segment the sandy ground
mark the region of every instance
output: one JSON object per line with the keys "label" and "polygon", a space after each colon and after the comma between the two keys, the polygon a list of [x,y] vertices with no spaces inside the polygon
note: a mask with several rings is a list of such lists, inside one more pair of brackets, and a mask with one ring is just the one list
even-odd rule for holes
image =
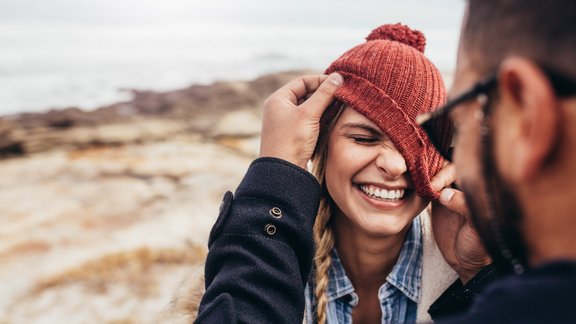
{"label": "sandy ground", "polygon": [[252,159],[249,155],[212,143],[203,143],[193,138],[182,137],[162,142],[129,146],[44,153],[0,162],[0,214],[3,220],[0,230],[0,282],[3,292],[0,296],[0,318],[7,323],[87,323],[156,323],[182,280],[188,276],[200,274],[205,252],[208,232],[216,217],[221,197],[226,190],[234,190]]}

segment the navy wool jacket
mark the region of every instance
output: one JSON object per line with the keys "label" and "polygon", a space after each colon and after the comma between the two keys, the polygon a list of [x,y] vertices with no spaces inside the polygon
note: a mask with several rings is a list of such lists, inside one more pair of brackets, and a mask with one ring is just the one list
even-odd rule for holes
{"label": "navy wool jacket", "polygon": [[304,312],[304,290],[312,265],[314,246],[312,230],[320,199],[320,186],[314,177],[303,169],[282,160],[269,158],[260,158],[253,162],[235,194],[227,192],[222,203],[219,216],[210,234],[205,272],[206,291],[199,307],[199,315],[195,323],[302,323]]}

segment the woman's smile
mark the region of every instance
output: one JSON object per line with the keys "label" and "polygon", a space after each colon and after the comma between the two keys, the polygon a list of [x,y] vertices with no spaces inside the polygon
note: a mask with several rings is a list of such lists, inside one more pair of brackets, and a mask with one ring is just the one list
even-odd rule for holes
{"label": "woman's smile", "polygon": [[397,189],[388,189],[374,185],[362,184],[357,186],[365,193],[371,197],[383,199],[394,200],[398,200],[403,198],[405,193],[405,188]]}
{"label": "woman's smile", "polygon": [[404,205],[406,202],[412,195],[414,191],[404,187],[387,187],[380,185],[362,183],[364,184],[354,184],[357,192],[366,202],[379,209],[391,209],[398,208]]}

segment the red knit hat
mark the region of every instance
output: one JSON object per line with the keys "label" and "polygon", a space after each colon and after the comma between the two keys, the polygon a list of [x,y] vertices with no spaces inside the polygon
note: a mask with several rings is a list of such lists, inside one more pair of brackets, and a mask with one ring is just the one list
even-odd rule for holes
{"label": "red knit hat", "polygon": [[[388,24],[373,30],[364,43],[353,48],[334,61],[326,71],[326,74],[337,72],[344,77],[344,84],[336,91],[335,98],[349,105],[372,121],[387,134],[404,158],[418,194],[425,199],[436,199],[439,194],[430,188],[430,180],[441,168],[444,161],[435,149],[422,129],[416,124],[415,119],[419,114],[431,111],[445,102],[446,94],[440,71],[423,54],[426,40],[422,33],[401,24]],[[446,141],[449,145],[452,130],[449,125],[438,125],[445,129]]]}

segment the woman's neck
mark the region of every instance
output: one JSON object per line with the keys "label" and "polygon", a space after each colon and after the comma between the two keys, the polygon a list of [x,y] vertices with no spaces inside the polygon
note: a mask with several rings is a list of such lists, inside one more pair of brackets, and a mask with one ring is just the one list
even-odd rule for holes
{"label": "woman's neck", "polygon": [[372,236],[350,223],[346,216],[342,215],[335,215],[334,228],[336,240],[335,244],[340,259],[349,279],[350,279],[356,290],[378,289],[385,282],[386,278],[396,263],[405,240],[410,225],[396,235],[381,237]]}

